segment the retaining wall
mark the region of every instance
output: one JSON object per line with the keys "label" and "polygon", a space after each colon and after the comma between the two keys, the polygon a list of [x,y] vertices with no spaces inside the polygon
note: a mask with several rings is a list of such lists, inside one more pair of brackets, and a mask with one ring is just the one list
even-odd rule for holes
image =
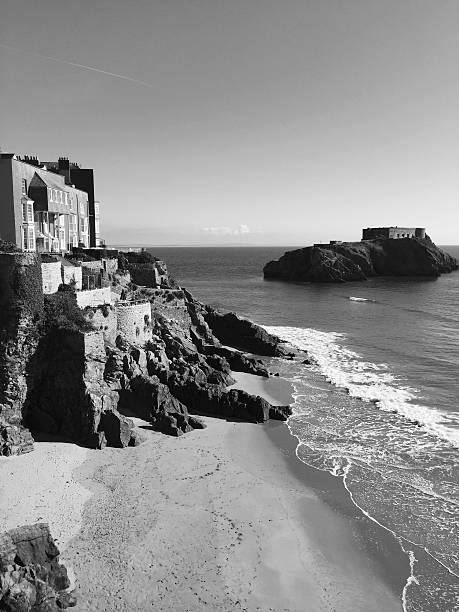
{"label": "retaining wall", "polygon": [[76,292],[77,303],[79,307],[83,309],[88,306],[95,307],[104,304],[112,304],[111,287],[105,287],[96,289]]}

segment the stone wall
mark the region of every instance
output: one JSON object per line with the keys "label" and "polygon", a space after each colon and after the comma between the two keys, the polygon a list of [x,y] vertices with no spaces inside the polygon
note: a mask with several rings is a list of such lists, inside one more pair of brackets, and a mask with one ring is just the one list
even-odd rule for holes
{"label": "stone wall", "polygon": [[97,307],[89,307],[84,310],[85,318],[93,325],[94,329],[102,333],[105,341],[109,344],[114,345],[118,334],[117,327],[117,318],[114,305],[105,304]]}
{"label": "stone wall", "polygon": [[96,289],[76,292],[77,305],[83,309],[89,306],[93,307],[98,306],[104,304],[112,304],[111,287],[104,287],[102,288]]}
{"label": "stone wall", "polygon": [[152,338],[151,319],[151,307],[150,302],[118,302],[116,305],[116,312],[118,333],[124,337],[129,341],[136,344],[142,345]]}
{"label": "stone wall", "polygon": [[61,262],[59,261],[54,262],[42,263],[41,265],[43,284],[43,290],[44,294],[52,294],[57,292],[62,282]]}

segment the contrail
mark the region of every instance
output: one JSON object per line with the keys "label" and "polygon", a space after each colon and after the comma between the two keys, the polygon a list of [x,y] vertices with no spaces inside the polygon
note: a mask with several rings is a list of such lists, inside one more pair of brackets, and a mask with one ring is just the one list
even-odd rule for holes
{"label": "contrail", "polygon": [[41,58],[78,68],[91,71],[112,77],[132,82],[136,84],[150,88],[154,88],[154,86],[150,83],[124,75],[111,72],[94,67],[81,64],[38,53],[30,52],[24,50],[4,43],[0,43],[0,47],[23,53],[27,55],[35,56]]}

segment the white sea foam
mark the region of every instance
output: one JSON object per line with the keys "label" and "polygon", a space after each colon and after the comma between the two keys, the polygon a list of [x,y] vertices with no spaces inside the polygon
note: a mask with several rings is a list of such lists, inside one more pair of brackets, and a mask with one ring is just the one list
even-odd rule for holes
{"label": "white sea foam", "polygon": [[459,447],[459,428],[448,427],[448,425],[459,425],[457,415],[447,413],[416,403],[418,391],[405,385],[390,371],[387,364],[366,362],[355,352],[344,346],[345,335],[334,332],[325,332],[309,328],[287,327],[266,327],[267,331],[278,336],[295,347],[307,351],[310,358],[330,383],[346,390],[352,396],[375,404],[379,409],[389,412],[395,412],[399,414],[445,440]]}
{"label": "white sea foam", "polygon": [[357,302],[371,302],[374,301],[366,298],[351,296],[349,296],[349,300]]}

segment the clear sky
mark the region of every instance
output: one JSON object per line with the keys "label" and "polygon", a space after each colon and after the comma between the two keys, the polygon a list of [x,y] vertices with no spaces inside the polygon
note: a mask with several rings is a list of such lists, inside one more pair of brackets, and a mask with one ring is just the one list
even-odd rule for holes
{"label": "clear sky", "polygon": [[96,197],[101,200],[102,232],[110,243],[179,244],[265,244],[300,245],[332,239],[359,239],[362,226],[389,225],[426,226],[433,239],[440,244],[459,244],[459,0],[73,0],[2,0],[0,11],[0,69],[1,96],[0,145],[4,150],[53,160],[62,154],[96,171]]}

